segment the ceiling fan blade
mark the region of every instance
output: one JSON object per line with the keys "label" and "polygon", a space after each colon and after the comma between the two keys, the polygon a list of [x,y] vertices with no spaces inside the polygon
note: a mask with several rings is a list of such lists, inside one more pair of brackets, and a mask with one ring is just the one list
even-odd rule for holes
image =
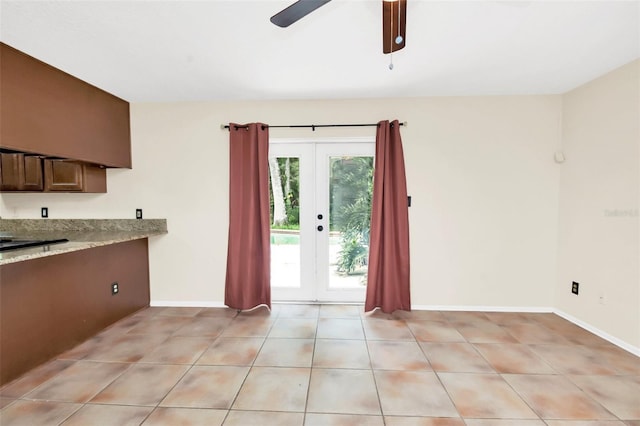
{"label": "ceiling fan blade", "polygon": [[406,41],[406,0],[398,0],[388,1],[382,0],[383,16],[383,54],[391,53],[399,50],[405,47]]}
{"label": "ceiling fan blade", "polygon": [[281,27],[287,27],[293,23],[332,0],[299,0],[270,18],[270,21],[274,24]]}

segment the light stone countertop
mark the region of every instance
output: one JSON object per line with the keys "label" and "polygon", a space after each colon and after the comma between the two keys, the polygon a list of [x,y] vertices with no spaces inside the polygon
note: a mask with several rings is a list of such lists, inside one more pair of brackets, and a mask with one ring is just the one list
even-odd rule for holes
{"label": "light stone countertop", "polygon": [[50,239],[67,238],[69,242],[20,249],[0,252],[0,265],[7,264],[97,247],[122,242],[162,235],[167,233],[166,220],[162,219],[142,220],[105,220],[83,220],[79,219],[69,220],[28,220],[0,219],[0,236],[18,239]]}

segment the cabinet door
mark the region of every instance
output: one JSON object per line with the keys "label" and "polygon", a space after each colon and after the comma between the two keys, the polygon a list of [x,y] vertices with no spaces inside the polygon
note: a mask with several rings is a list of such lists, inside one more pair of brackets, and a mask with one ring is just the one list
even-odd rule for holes
{"label": "cabinet door", "polygon": [[45,160],[45,175],[46,191],[83,191],[83,175],[82,164],[65,160]]}
{"label": "cabinet door", "polygon": [[24,175],[23,167],[24,165],[22,160],[23,154],[0,154],[0,191],[16,191],[21,190],[22,182],[21,175]]}
{"label": "cabinet door", "polygon": [[68,160],[52,160],[46,159],[44,169],[45,191],[106,193],[106,170],[99,167]]}
{"label": "cabinet door", "polygon": [[42,159],[37,156],[26,155],[24,158],[24,167],[23,190],[28,191],[42,191],[44,187],[43,180],[43,172]]}
{"label": "cabinet door", "polygon": [[0,155],[0,191],[43,191],[43,180],[42,161],[40,157],[26,155],[19,153],[14,153],[10,154],[4,153]]}

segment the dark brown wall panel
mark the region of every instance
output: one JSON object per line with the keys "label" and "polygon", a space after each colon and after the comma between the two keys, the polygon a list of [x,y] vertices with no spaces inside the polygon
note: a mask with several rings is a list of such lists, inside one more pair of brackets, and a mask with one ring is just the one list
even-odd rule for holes
{"label": "dark brown wall panel", "polygon": [[78,160],[113,167],[131,168],[129,103],[0,42],[0,147],[20,151]]}
{"label": "dark brown wall panel", "polygon": [[[73,347],[118,320],[148,305],[149,299],[148,243],[146,239],[132,241],[30,260],[0,266],[0,385],[8,382],[34,367]],[[119,282],[119,294],[111,296],[111,282]]]}

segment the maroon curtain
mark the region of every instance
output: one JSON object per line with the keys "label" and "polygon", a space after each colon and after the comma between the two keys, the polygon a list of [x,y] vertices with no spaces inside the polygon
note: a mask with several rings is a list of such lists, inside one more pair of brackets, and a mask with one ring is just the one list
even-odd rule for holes
{"label": "maroon curtain", "polygon": [[379,307],[384,313],[390,313],[398,309],[410,310],[410,267],[409,244],[408,205],[404,160],[399,121],[385,121],[378,123],[377,131],[370,236],[370,246],[367,291],[364,311],[370,311]]}
{"label": "maroon curtain", "polygon": [[268,153],[269,144],[268,127],[260,123],[241,125],[230,123],[230,172],[229,225],[227,264],[225,292],[225,304],[232,308],[241,310],[248,309],[264,304],[271,307],[270,278],[270,241]]}

